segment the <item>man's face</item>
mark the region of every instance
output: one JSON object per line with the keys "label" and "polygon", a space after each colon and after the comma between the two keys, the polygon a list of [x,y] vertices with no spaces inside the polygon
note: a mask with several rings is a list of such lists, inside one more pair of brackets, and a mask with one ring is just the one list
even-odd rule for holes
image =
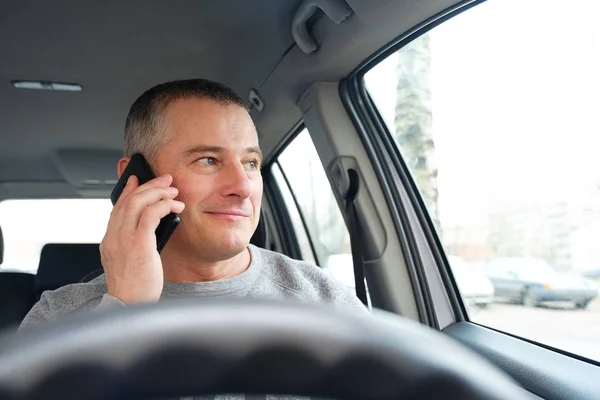
{"label": "man's face", "polygon": [[158,149],[154,167],[158,175],[168,173],[173,176],[173,186],[180,190],[177,199],[185,203],[186,207],[181,216],[181,222],[166,247],[192,254],[197,257],[214,261],[231,258],[245,249],[259,222],[263,186],[260,168],[262,160],[255,127],[247,111],[238,105],[221,105],[211,99],[180,99],[170,104],[166,109],[163,121],[167,142]]}

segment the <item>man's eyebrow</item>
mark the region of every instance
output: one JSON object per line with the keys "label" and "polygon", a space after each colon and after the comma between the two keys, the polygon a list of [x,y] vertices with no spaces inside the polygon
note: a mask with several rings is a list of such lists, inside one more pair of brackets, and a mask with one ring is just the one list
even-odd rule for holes
{"label": "man's eyebrow", "polygon": [[[224,148],[219,146],[203,145],[199,145],[186,150],[185,153],[187,156],[199,153],[223,153],[227,150]],[[246,153],[253,153],[257,155],[262,159],[263,157],[261,149],[258,147],[250,147],[246,149]]]}
{"label": "man's eyebrow", "polygon": [[258,147],[251,147],[246,149],[248,153],[253,153],[257,155],[261,160],[263,159],[263,155],[261,149]]}
{"label": "man's eyebrow", "polygon": [[187,156],[198,153],[222,153],[226,151],[223,147],[215,146],[209,146],[201,144],[202,145],[192,147],[192,148],[186,150],[185,153]]}

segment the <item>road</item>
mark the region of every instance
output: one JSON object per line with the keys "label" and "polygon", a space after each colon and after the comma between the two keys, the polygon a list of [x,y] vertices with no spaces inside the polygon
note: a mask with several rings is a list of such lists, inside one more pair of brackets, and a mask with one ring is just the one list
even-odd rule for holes
{"label": "road", "polygon": [[470,319],[474,322],[517,335],[595,360],[600,361],[600,301],[595,301],[585,310],[575,310],[569,305],[549,306],[533,308],[529,308],[519,305],[500,303],[495,303],[484,309],[470,310]]}

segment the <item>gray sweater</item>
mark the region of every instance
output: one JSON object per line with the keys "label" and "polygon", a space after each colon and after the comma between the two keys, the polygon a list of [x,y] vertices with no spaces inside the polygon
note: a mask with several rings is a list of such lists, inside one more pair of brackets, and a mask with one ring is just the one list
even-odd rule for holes
{"label": "gray sweater", "polygon": [[[301,301],[330,303],[344,307],[356,309],[365,313],[366,309],[356,296],[353,290],[339,283],[319,267],[309,263],[292,259],[281,254],[266,250],[250,245],[251,261],[249,268],[243,273],[232,278],[211,282],[181,283],[165,281],[161,300],[170,298],[235,297],[243,297],[273,299],[293,299]],[[43,292],[40,300],[32,309],[21,324],[21,328],[41,322],[57,319],[65,315],[97,308],[125,306],[120,300],[107,294],[107,289],[104,274],[87,283],[81,283],[68,285],[54,291]]]}
{"label": "gray sweater", "polygon": [[[366,308],[359,300],[352,289],[342,285],[317,266],[309,263],[292,259],[283,255],[250,245],[252,259],[249,268],[243,273],[233,278],[210,282],[188,283],[164,282],[161,300],[172,298],[198,298],[207,297],[214,298],[231,296],[272,299],[294,299],[299,301],[331,303],[346,308],[355,309],[359,312],[367,312]],[[44,292],[40,300],[32,309],[21,324],[21,328],[38,323],[57,319],[65,315],[92,309],[125,306],[120,300],[107,294],[107,288],[103,274],[90,282],[68,285],[57,290]],[[291,399],[307,399],[296,396],[245,396],[241,393],[206,397],[198,397],[194,399],[219,400],[266,399],[270,400]]]}

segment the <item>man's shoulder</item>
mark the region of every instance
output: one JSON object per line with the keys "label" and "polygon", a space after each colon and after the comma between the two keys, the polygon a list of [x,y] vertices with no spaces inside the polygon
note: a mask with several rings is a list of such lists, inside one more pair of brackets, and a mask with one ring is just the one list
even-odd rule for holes
{"label": "man's shoulder", "polygon": [[293,259],[285,255],[272,251],[254,247],[253,250],[260,258],[265,275],[276,284],[296,293],[299,296],[308,301],[315,300],[344,304],[352,306],[362,306],[355,294],[352,288],[347,287],[335,279],[328,273],[313,263],[301,260]]}
{"label": "man's shoulder", "polygon": [[260,261],[266,273],[276,278],[286,279],[309,279],[312,283],[329,284],[335,284],[326,273],[319,267],[313,263],[302,260],[295,259],[280,253],[256,247],[254,247],[254,252],[260,256]]}
{"label": "man's shoulder", "polygon": [[102,275],[87,283],[80,283],[70,284],[54,290],[43,292],[39,301],[33,307],[23,321],[22,326],[33,324],[40,322],[53,320],[69,314],[93,308],[102,301],[102,297],[106,291],[106,287],[104,275]]}
{"label": "man's shoulder", "polygon": [[86,283],[76,283],[67,285],[52,291],[45,291],[42,296],[49,300],[48,301],[64,308],[75,308],[75,309],[96,298],[101,298],[106,291],[106,286],[104,274],[102,274],[91,281]]}

